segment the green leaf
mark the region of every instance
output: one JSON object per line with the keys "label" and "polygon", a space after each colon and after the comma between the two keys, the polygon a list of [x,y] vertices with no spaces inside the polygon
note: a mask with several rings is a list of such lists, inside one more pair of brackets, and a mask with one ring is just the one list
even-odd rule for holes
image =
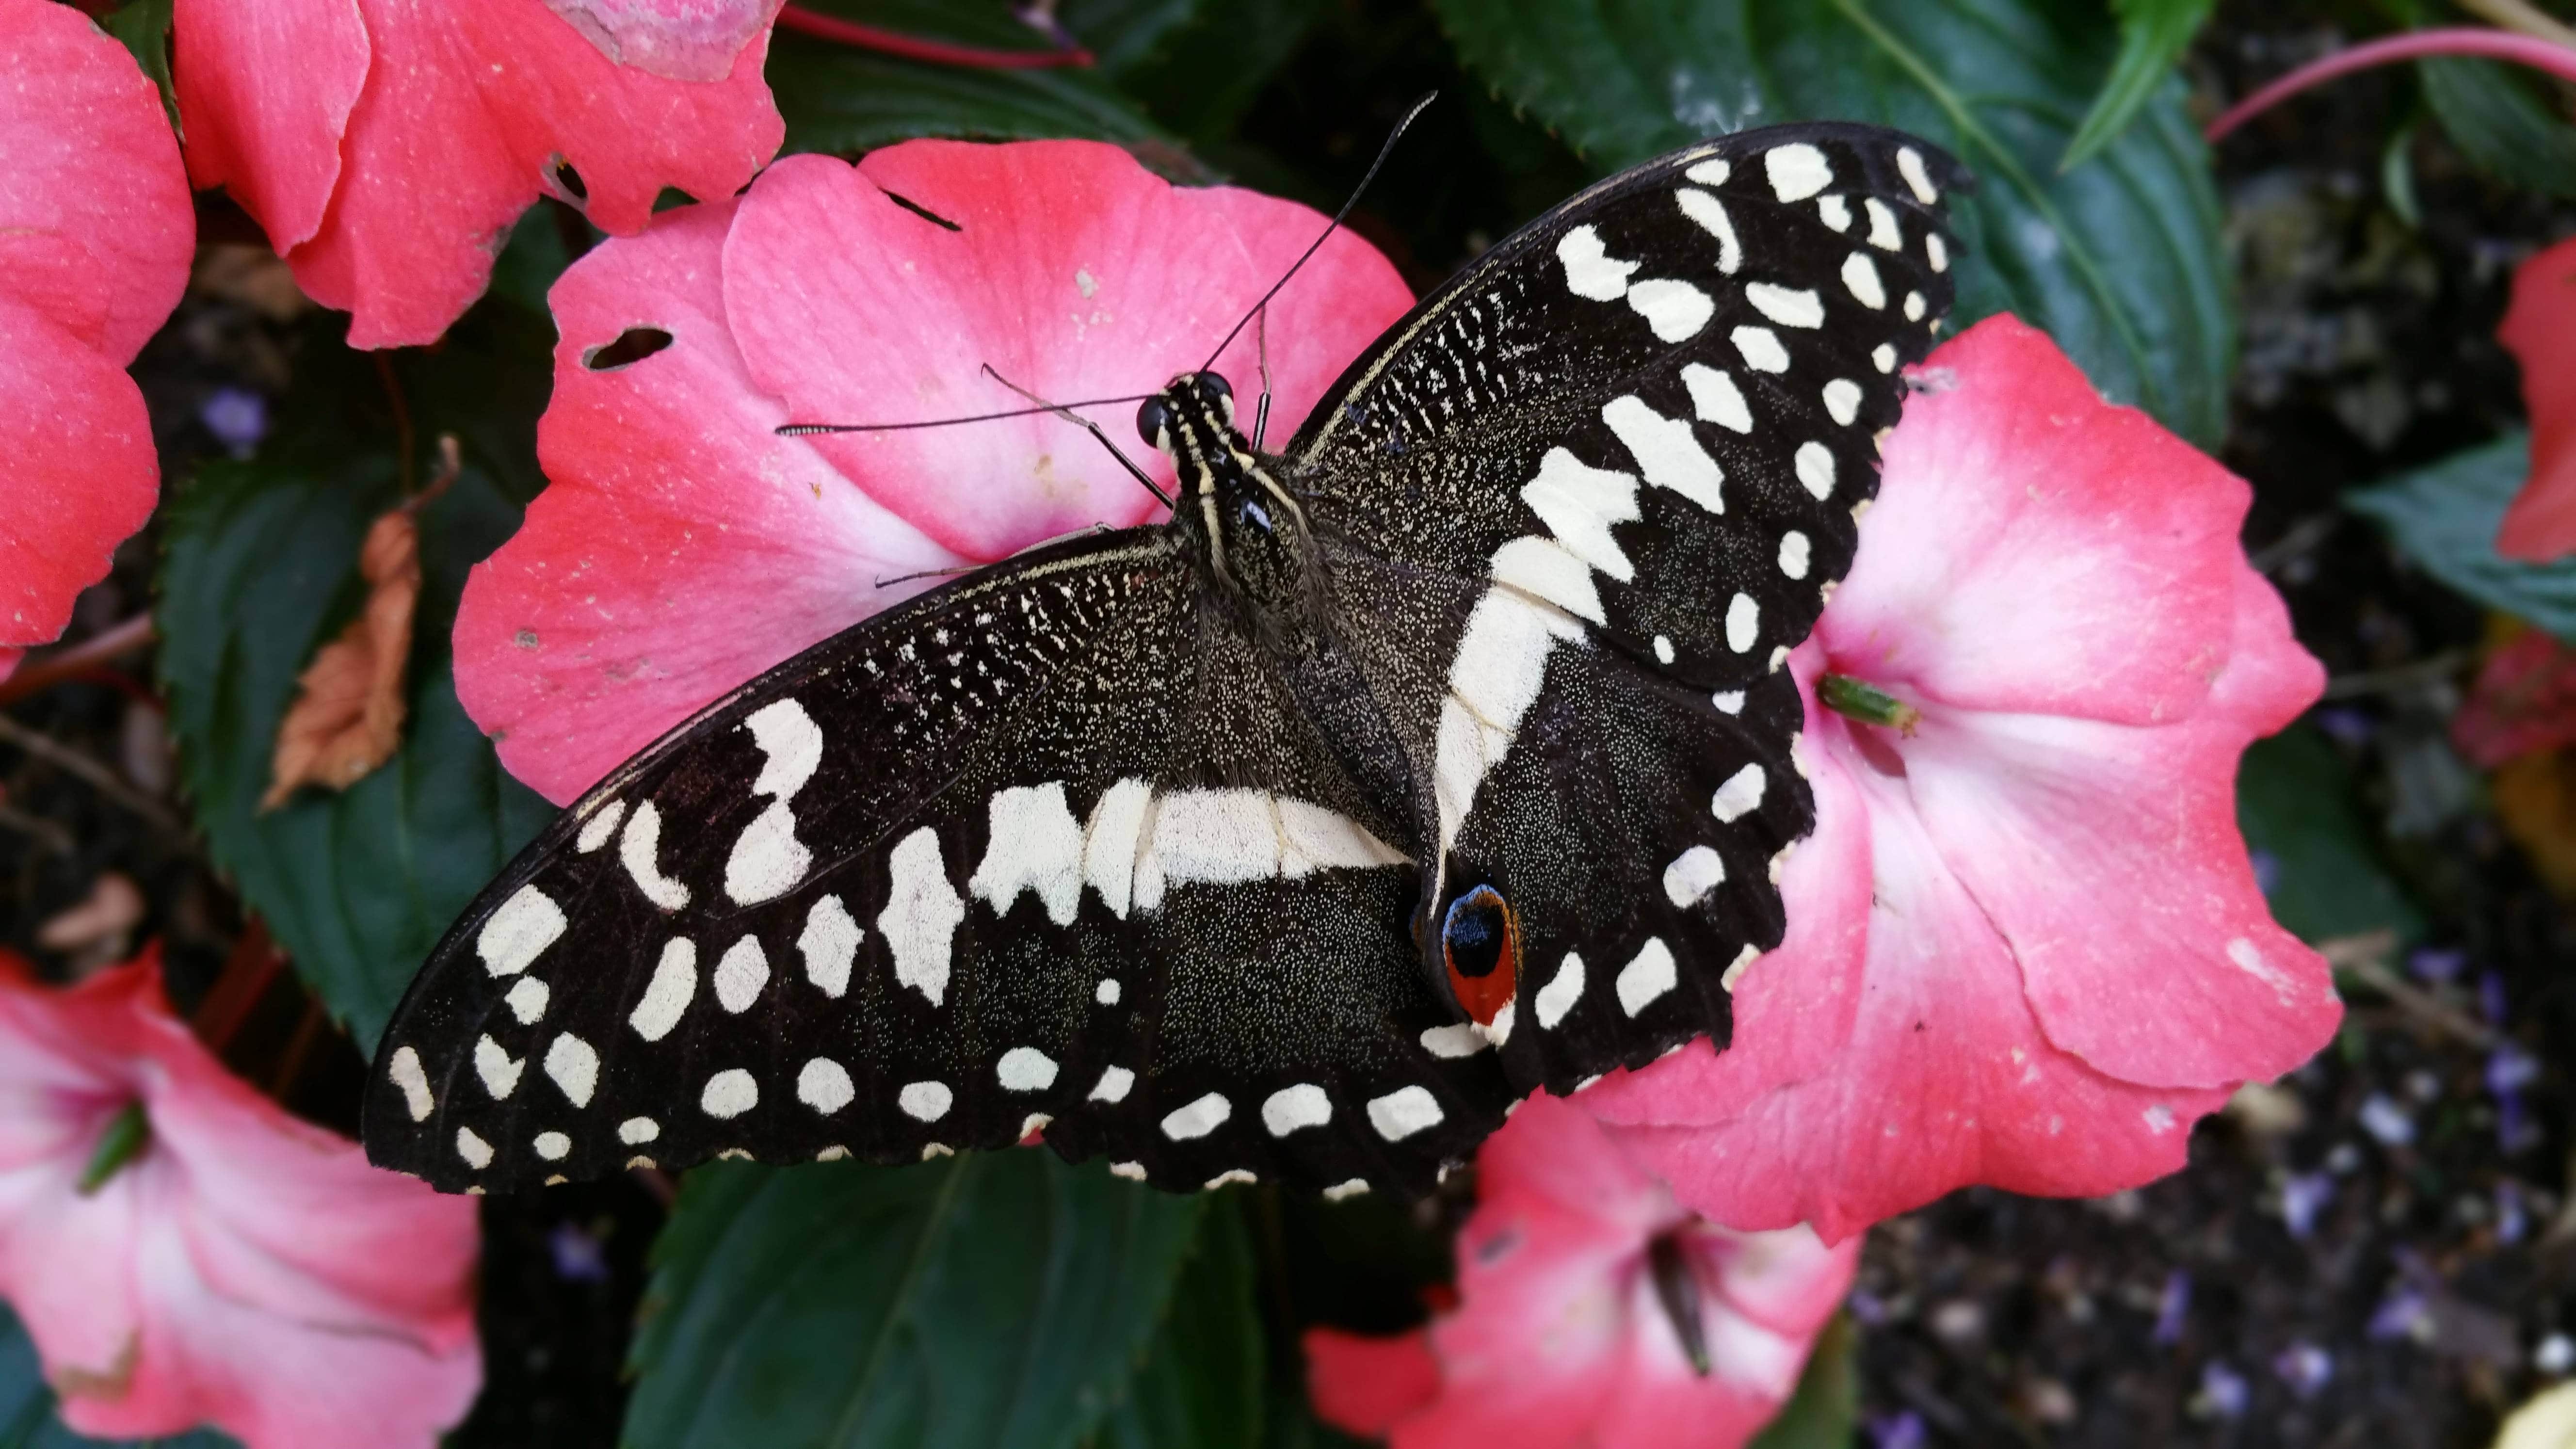
{"label": "green leaf", "polygon": [[1237,1195],[1227,1193],[1210,1204],[1163,1321],[1118,1405],[1110,1412],[1092,1443],[1099,1449],[1197,1449],[1201,1446],[1259,1449],[1266,1413],[1266,1346],[1255,1295],[1256,1264]]}
{"label": "green leaf", "polygon": [[1220,5],[1197,0],[1069,0],[1060,13],[1068,29],[1099,54],[1104,72],[1160,122],[1189,137],[1208,142],[1222,141],[1322,16],[1325,0],[1230,0]]}
{"label": "green leaf", "polygon": [[2111,0],[2120,22],[2121,49],[2108,77],[2059,164],[2059,171],[2071,170],[2095,156],[2132,121],[2162,83],[2214,7],[2215,0]]}
{"label": "green leaf", "polygon": [[2416,63],[2427,103],[2452,142],[2477,166],[2509,184],[2560,197],[2576,196],[2576,131],[2543,96],[2539,82],[2518,68],[2482,59],[2437,56]]}
{"label": "green leaf", "polygon": [[289,953],[302,978],[370,1053],[399,996],[446,925],[553,813],[552,806],[510,778],[455,698],[448,640],[466,572],[514,530],[520,512],[483,469],[471,467],[421,514],[422,595],[415,624],[403,745],[391,759],[342,793],[306,789],[276,811],[260,813],[276,732],[311,654],[354,614],[364,588],[357,574],[358,546],[370,522],[400,499],[392,460],[360,453],[331,467],[291,462],[217,463],[178,491],[164,512],[165,552],[159,583],[160,668],[185,782],[214,857]]}
{"label": "green leaf", "polygon": [[1849,1316],[1838,1314],[1816,1341],[1795,1392],[1776,1419],[1751,1441],[1749,1449],[1849,1449],[1854,1440],[1858,1419],[1857,1331]]}
{"label": "green leaf", "polygon": [[2401,554],[2451,588],[2487,606],[2517,616],[2562,638],[2576,643],[2576,558],[2539,565],[2509,560],[2496,553],[2494,541],[2505,510],[2528,476],[2528,434],[2517,432],[2387,482],[2344,495],[2347,506],[2381,523]]}
{"label": "green leaf", "polygon": [[635,1449],[831,1444],[840,1449],[1046,1449],[1080,1443],[1119,1399],[1158,1329],[1206,1200],[1161,1194],[1112,1178],[1097,1163],[1077,1170],[1040,1149],[955,1156],[900,1169],[838,1163],[782,1169],[722,1163],[691,1172],[660,1239],[630,1365],[637,1375],[623,1437]]}
{"label": "green leaf", "polygon": [[131,51],[143,74],[156,85],[173,129],[180,125],[170,64],[170,38],[175,0],[132,0],[98,21],[102,29]]}
{"label": "green leaf", "polygon": [[1719,0],[1690,4],[1559,5],[1546,0],[1434,0],[1465,59],[1602,166],[1628,165],[1714,133],[1801,118],[1848,118],[1896,125],[1947,146],[1979,175],[1980,189],[1958,201],[1958,326],[2006,310],[2050,332],[2108,397],[2142,406],[2182,435],[2208,445],[2223,433],[2237,322],[2208,150],[2184,111],[2181,79],[2170,76],[2094,161],[2062,175],[2054,171],[2092,99],[2083,80],[2109,69],[2118,40],[2098,7],[2033,0]]}
{"label": "green leaf", "polygon": [[2356,801],[2349,769],[2333,744],[2316,729],[2302,723],[2250,746],[2240,764],[2237,789],[2240,824],[2249,846],[2262,861],[2268,902],[2278,923],[2311,944],[2383,929],[2393,930],[2402,945],[2420,939],[2426,927],[2421,912],[2384,866],[2374,849],[2372,828]]}
{"label": "green leaf", "polygon": [[[1177,143],[1152,123],[1096,68],[993,69],[916,61],[781,30],[773,35],[766,76],[787,125],[785,151],[854,155],[898,141],[923,136],[995,140],[1073,137],[1104,140],[1139,149],[1159,164],[1159,153],[1181,156]],[[811,7],[824,13],[911,36],[995,50],[1043,51],[1045,40],[1001,5],[946,4],[935,0],[831,0]]]}
{"label": "green leaf", "polygon": [[5,1304],[0,1304],[0,1449],[110,1449],[110,1445],[156,1446],[160,1449],[239,1449],[237,1441],[212,1429],[200,1429],[179,1436],[142,1441],[102,1441],[79,1435],[65,1426],[56,1413],[57,1399],[44,1378],[38,1354],[24,1327]]}

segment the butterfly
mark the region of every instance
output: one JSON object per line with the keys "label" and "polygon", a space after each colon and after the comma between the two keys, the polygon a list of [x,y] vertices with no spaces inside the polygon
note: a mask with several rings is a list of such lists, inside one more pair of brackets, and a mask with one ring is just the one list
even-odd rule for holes
{"label": "butterfly", "polygon": [[1139,434],[1173,458],[1180,486],[1168,521],[1043,544],[866,620],[743,685],[607,776],[528,847],[438,943],[383,1036],[363,1108],[369,1157],[449,1190],[497,1190],[720,1156],[896,1162],[1028,1140],[1170,1190],[1270,1179],[1328,1192],[1425,1192],[1534,1088],[1559,1093],[1731,1028],[1730,986],[1785,930],[1777,876],[1814,812],[1792,754],[1803,706],[1784,663],[1851,562],[1886,430],[1951,298],[1944,197],[1967,180],[1953,158],[1900,132],[1821,122],[1746,132],[1691,147],[1591,186],[1490,249],[1367,348],[1277,455],[1244,436],[1226,378],[1189,371],[1140,406]]}

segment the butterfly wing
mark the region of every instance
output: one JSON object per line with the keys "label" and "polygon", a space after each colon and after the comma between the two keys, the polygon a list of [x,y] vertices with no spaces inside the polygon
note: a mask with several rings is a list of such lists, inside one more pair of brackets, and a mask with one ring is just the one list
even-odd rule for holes
{"label": "butterfly wing", "polygon": [[1326,1187],[1355,1180],[1419,1191],[1497,1122],[1506,1093],[1492,1054],[1469,1052],[1425,982],[1404,923],[1420,889],[1407,820],[1370,804],[1252,646],[1201,604],[1202,574],[1156,530],[1054,544],[932,593],[820,644],[711,707],[591,790],[491,885],[434,950],[382,1041],[365,1111],[370,1158],[450,1189],[506,1189],[648,1163],[674,1168],[733,1151],[771,1162],[848,1155],[886,1162],[1043,1136],[1067,1156],[1109,1155],[1126,1174],[1191,1189],[1238,1172]]}
{"label": "butterfly wing", "polygon": [[[1510,237],[1425,301],[1347,373],[1283,454],[1323,545],[1353,648],[1406,740],[1427,849],[1425,920],[1438,926],[1466,893],[1488,886],[1510,904],[1516,947],[1510,1015],[1490,1024],[1518,1083],[1561,1090],[1704,1032],[1726,1040],[1728,969],[1781,938],[1773,863],[1811,824],[1811,804],[1790,752],[1802,713],[1782,660],[1807,634],[1856,547],[1856,518],[1877,487],[1877,435],[1899,416],[1903,365],[1924,355],[1951,297],[1942,197],[1965,179],[1954,161],[1920,141],[1879,128],[1817,123],[1745,133],[1686,150],[1605,181]],[[1411,599],[1401,631],[1380,624],[1381,601],[1399,582]]]}

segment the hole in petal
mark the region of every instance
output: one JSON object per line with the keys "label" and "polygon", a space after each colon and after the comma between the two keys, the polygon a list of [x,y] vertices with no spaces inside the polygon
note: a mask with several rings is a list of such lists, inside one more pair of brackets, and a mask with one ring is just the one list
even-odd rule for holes
{"label": "hole in petal", "polygon": [[887,190],[885,195],[897,205],[951,232],[962,232],[962,225],[939,215],[918,203],[902,195]]}
{"label": "hole in petal", "polygon": [[547,168],[549,178],[561,193],[575,201],[586,201],[587,193],[586,186],[576,169],[559,153],[550,158]]}
{"label": "hole in petal", "polygon": [[587,349],[582,355],[583,366],[591,371],[611,371],[633,364],[671,346],[673,335],[662,329],[647,327],[628,328],[609,343]]}

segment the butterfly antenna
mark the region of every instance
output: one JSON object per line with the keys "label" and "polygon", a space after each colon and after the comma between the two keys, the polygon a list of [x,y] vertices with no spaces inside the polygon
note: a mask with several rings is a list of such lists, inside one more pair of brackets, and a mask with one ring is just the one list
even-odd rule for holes
{"label": "butterfly antenna", "polygon": [[1413,104],[1396,124],[1361,180],[1318,237],[1225,335],[1199,370],[1209,369],[1239,334],[1263,309],[1342,224],[1374,179],[1401,137],[1419,115],[1437,97],[1435,91],[1426,93]]}
{"label": "butterfly antenna", "polygon": [[[1071,408],[1090,404],[1052,404],[1012,382],[986,362],[980,369],[1003,386],[1039,405],[1031,409],[1021,410],[1021,415],[1032,412],[1051,413],[1090,432],[1133,477],[1142,486],[1167,509],[1174,508],[1173,500],[1131,459],[1114,443],[1096,422],[1072,412]],[[1140,401],[1153,393],[1134,398],[1100,400],[1101,402]]]}
{"label": "butterfly antenna", "polygon": [[1063,414],[1070,408],[1140,402],[1153,395],[1148,394],[1092,399],[1063,404],[1051,404],[1038,399],[1038,406],[982,414],[900,423],[846,424],[799,424],[783,425],[773,429],[774,435],[783,436],[925,429],[1048,413]]}

